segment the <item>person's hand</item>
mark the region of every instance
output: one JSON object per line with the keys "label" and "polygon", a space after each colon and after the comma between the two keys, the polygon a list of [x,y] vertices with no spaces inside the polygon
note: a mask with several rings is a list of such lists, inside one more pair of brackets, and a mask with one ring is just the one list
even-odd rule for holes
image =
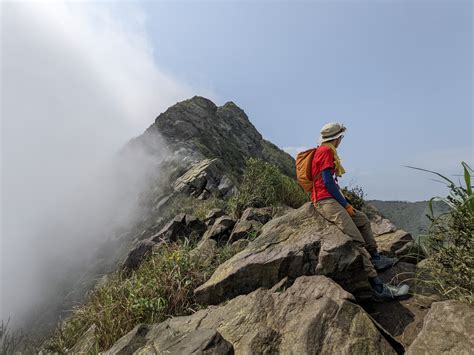
{"label": "person's hand", "polygon": [[355,211],[352,205],[348,204],[345,208],[348,213],[351,217],[355,215]]}

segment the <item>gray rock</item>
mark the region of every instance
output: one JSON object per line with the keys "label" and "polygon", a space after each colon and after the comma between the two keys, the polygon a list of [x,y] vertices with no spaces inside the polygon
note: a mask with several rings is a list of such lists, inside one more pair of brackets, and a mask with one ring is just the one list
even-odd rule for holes
{"label": "gray rock", "polygon": [[144,240],[139,242],[137,246],[130,251],[122,265],[122,269],[130,271],[130,270],[134,270],[138,268],[141,263],[150,255],[158,243],[150,240]]}
{"label": "gray rock", "polygon": [[265,208],[247,208],[243,213],[241,217],[237,222],[235,226],[229,239],[231,243],[235,241],[243,238],[256,237],[262,229],[263,225],[272,219],[272,207],[267,207]]}
{"label": "gray rock", "polygon": [[227,214],[221,209],[218,208],[214,209],[213,209],[208,212],[204,220],[204,221],[208,226],[212,226],[217,218],[218,218],[223,216]]}
{"label": "gray rock", "polygon": [[256,221],[262,224],[263,225],[270,221],[272,218],[272,208],[270,207],[266,207],[264,208],[247,208],[243,213],[240,219],[240,220],[245,221]]}
{"label": "gray rock", "polygon": [[423,328],[406,352],[407,355],[430,354],[448,354],[459,355],[463,354],[467,355],[473,353],[474,345],[474,307],[470,305],[453,300],[432,303],[430,310],[424,319]]}
{"label": "gray rock", "polygon": [[229,238],[229,242],[232,243],[240,239],[244,239],[252,237],[256,237],[261,230],[263,226],[260,222],[253,220],[239,220],[236,224]]}
{"label": "gray rock", "polygon": [[222,172],[218,167],[218,159],[206,159],[194,164],[185,174],[178,178],[174,185],[174,191],[183,193],[203,199],[208,198],[203,196],[203,194],[211,195],[211,192],[217,191],[218,181],[220,181],[222,177]]}
{"label": "gray rock", "polygon": [[311,203],[307,203],[302,207],[268,223],[263,228],[262,233],[259,237],[249,244],[247,248],[219,266],[209,280],[195,290],[196,296],[201,303],[216,304],[239,295],[248,293],[260,287],[270,288],[285,276],[292,280],[303,275],[326,275],[334,279],[350,292],[354,293],[359,297],[364,295],[370,288],[366,274],[363,270],[360,252],[354,247],[351,238],[347,236],[334,225],[328,222],[317,213]]}
{"label": "gray rock", "polygon": [[[329,279],[323,276],[299,277],[292,286],[282,291],[259,289],[246,296],[240,296],[219,307],[210,307],[185,317],[175,317],[150,327],[144,338],[146,342],[143,346],[136,350],[134,354],[161,354],[168,349],[179,350],[180,354],[193,354],[197,347],[189,344],[213,343],[215,348],[223,349],[211,353],[226,354],[232,344],[235,354],[397,354],[391,344],[399,344],[388,335],[380,332],[378,327],[361,307],[354,303],[354,297]],[[118,341],[107,353],[117,353],[134,339],[135,330]]]}
{"label": "gray rock", "polygon": [[372,230],[375,236],[377,236],[389,233],[396,232],[397,228],[391,221],[386,218],[384,218],[378,214],[374,214],[374,215],[370,221]]}
{"label": "gray rock", "polygon": [[219,183],[218,187],[217,185],[217,189],[218,191],[220,196],[226,196],[231,192],[234,187],[234,185],[232,181],[226,176],[224,176]]}
{"label": "gray rock", "polygon": [[219,242],[227,242],[229,238],[234,226],[236,222],[232,217],[228,216],[222,216],[217,219],[209,230],[205,234],[202,239],[211,239],[215,240]]}
{"label": "gray rock", "polygon": [[397,231],[380,235],[375,238],[378,246],[379,251],[384,254],[391,255],[395,255],[396,251],[400,249],[413,240],[411,234],[403,230],[397,230]]}
{"label": "gray rock", "polygon": [[188,237],[193,236],[198,238],[203,235],[207,227],[205,223],[193,216],[184,214],[180,214],[176,216],[169,222],[157,233],[149,238],[154,242],[173,242],[177,240],[181,237]]}
{"label": "gray rock", "polygon": [[143,324],[139,324],[131,331],[121,338],[115,343],[111,349],[100,354],[108,355],[123,354],[133,354],[137,350],[145,345],[147,341],[146,337],[149,332],[150,326]]}
{"label": "gray rock", "polygon": [[239,239],[231,244],[233,249],[236,253],[240,252],[246,248],[250,242],[249,240],[243,239]]}
{"label": "gray rock", "polygon": [[192,260],[199,263],[203,265],[210,265],[212,262],[215,256],[217,246],[217,242],[212,239],[202,239],[198,244],[190,253]]}
{"label": "gray rock", "polygon": [[157,233],[150,238],[152,241],[157,242],[165,241],[166,242],[172,241],[176,241],[179,236],[183,235],[185,228],[185,220],[186,214],[180,214],[176,216],[169,222]]}

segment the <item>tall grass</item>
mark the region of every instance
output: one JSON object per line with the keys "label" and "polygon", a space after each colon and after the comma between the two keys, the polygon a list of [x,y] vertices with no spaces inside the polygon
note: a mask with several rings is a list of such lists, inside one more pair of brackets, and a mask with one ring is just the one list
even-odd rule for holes
{"label": "tall grass", "polygon": [[[422,237],[424,250],[428,257],[424,270],[424,276],[420,281],[425,283],[445,298],[456,299],[472,303],[474,294],[474,195],[471,183],[473,171],[467,163],[462,162],[464,182],[455,183],[450,179],[436,172],[415,167],[411,168],[431,173],[443,179],[449,190],[449,195],[445,197],[432,197],[429,202],[432,224],[428,234]],[[450,207],[449,212],[436,217],[433,212],[433,201],[441,201]]]}
{"label": "tall grass", "polygon": [[192,258],[190,252],[194,246],[186,241],[163,246],[156,252],[135,271],[128,275],[121,273],[117,273],[104,285],[92,291],[89,295],[86,304],[75,308],[71,316],[57,328],[55,335],[46,342],[44,347],[46,351],[64,353],[73,346],[84,333],[94,324],[96,325],[96,346],[99,351],[107,350],[121,337],[127,333],[140,323],[158,323],[170,317],[189,314],[200,308],[194,297],[193,290],[208,279],[219,263],[232,256],[233,252],[229,248],[219,249],[213,263],[201,263],[197,258]]}
{"label": "tall grass", "polygon": [[261,207],[285,205],[290,207],[297,208],[308,201],[308,197],[295,180],[281,173],[276,166],[258,159],[251,158],[247,160],[242,182],[240,186],[237,194],[230,199],[229,203],[231,210],[236,216],[240,216],[245,209],[249,207]]}

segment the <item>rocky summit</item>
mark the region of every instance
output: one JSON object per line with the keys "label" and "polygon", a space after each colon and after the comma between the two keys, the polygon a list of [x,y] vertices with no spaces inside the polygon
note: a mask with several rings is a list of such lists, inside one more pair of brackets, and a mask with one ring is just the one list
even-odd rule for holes
{"label": "rocky summit", "polygon": [[[151,155],[163,153],[158,144],[166,144],[167,153],[155,160],[161,171],[142,194],[143,216],[121,237],[114,240],[125,250],[117,267],[124,275],[132,275],[153,256],[174,243],[181,242],[192,245],[187,262],[213,270],[186,295],[194,306],[149,323],[135,321],[106,348],[101,349],[104,354],[401,354],[405,352],[412,354],[468,354],[474,347],[472,324],[473,306],[452,301],[441,302],[431,290],[419,287],[414,281],[424,256],[409,233],[402,230],[371,207],[370,220],[381,254],[400,257],[400,262],[396,266],[379,274],[385,282],[409,284],[414,293],[402,299],[386,303],[374,303],[359,250],[340,229],[320,216],[308,200],[297,208],[291,208],[282,203],[265,206],[252,206],[252,196],[247,196],[249,203],[241,214],[231,208],[235,198],[239,198],[247,159],[255,158],[272,165],[294,185],[295,162],[292,157],[264,139],[251,123],[244,111],[231,101],[219,107],[206,98],[196,96],[172,106],[158,117],[143,135],[130,141],[123,152],[145,149]],[[85,353],[97,351],[100,324],[87,324],[82,335],[68,350]],[[192,281],[184,277],[175,294],[157,304],[154,299],[133,299],[133,307],[142,307],[138,319],[151,319],[146,312],[158,312],[164,301],[171,303]],[[167,254],[165,261],[178,264],[183,261],[180,253]],[[167,279],[186,276],[178,274],[178,266]],[[140,274],[140,286],[146,284],[144,278],[146,274]],[[189,272],[197,273],[198,266],[193,266]],[[159,269],[152,269],[150,274],[164,272]]]}

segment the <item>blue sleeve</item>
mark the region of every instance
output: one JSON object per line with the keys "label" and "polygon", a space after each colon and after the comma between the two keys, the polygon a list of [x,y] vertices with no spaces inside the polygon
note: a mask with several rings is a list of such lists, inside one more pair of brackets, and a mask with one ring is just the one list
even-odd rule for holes
{"label": "blue sleeve", "polygon": [[343,207],[347,207],[348,203],[345,199],[340,192],[338,187],[335,182],[332,176],[331,169],[332,168],[328,168],[322,171],[322,176],[324,183],[325,186],[328,191]]}

